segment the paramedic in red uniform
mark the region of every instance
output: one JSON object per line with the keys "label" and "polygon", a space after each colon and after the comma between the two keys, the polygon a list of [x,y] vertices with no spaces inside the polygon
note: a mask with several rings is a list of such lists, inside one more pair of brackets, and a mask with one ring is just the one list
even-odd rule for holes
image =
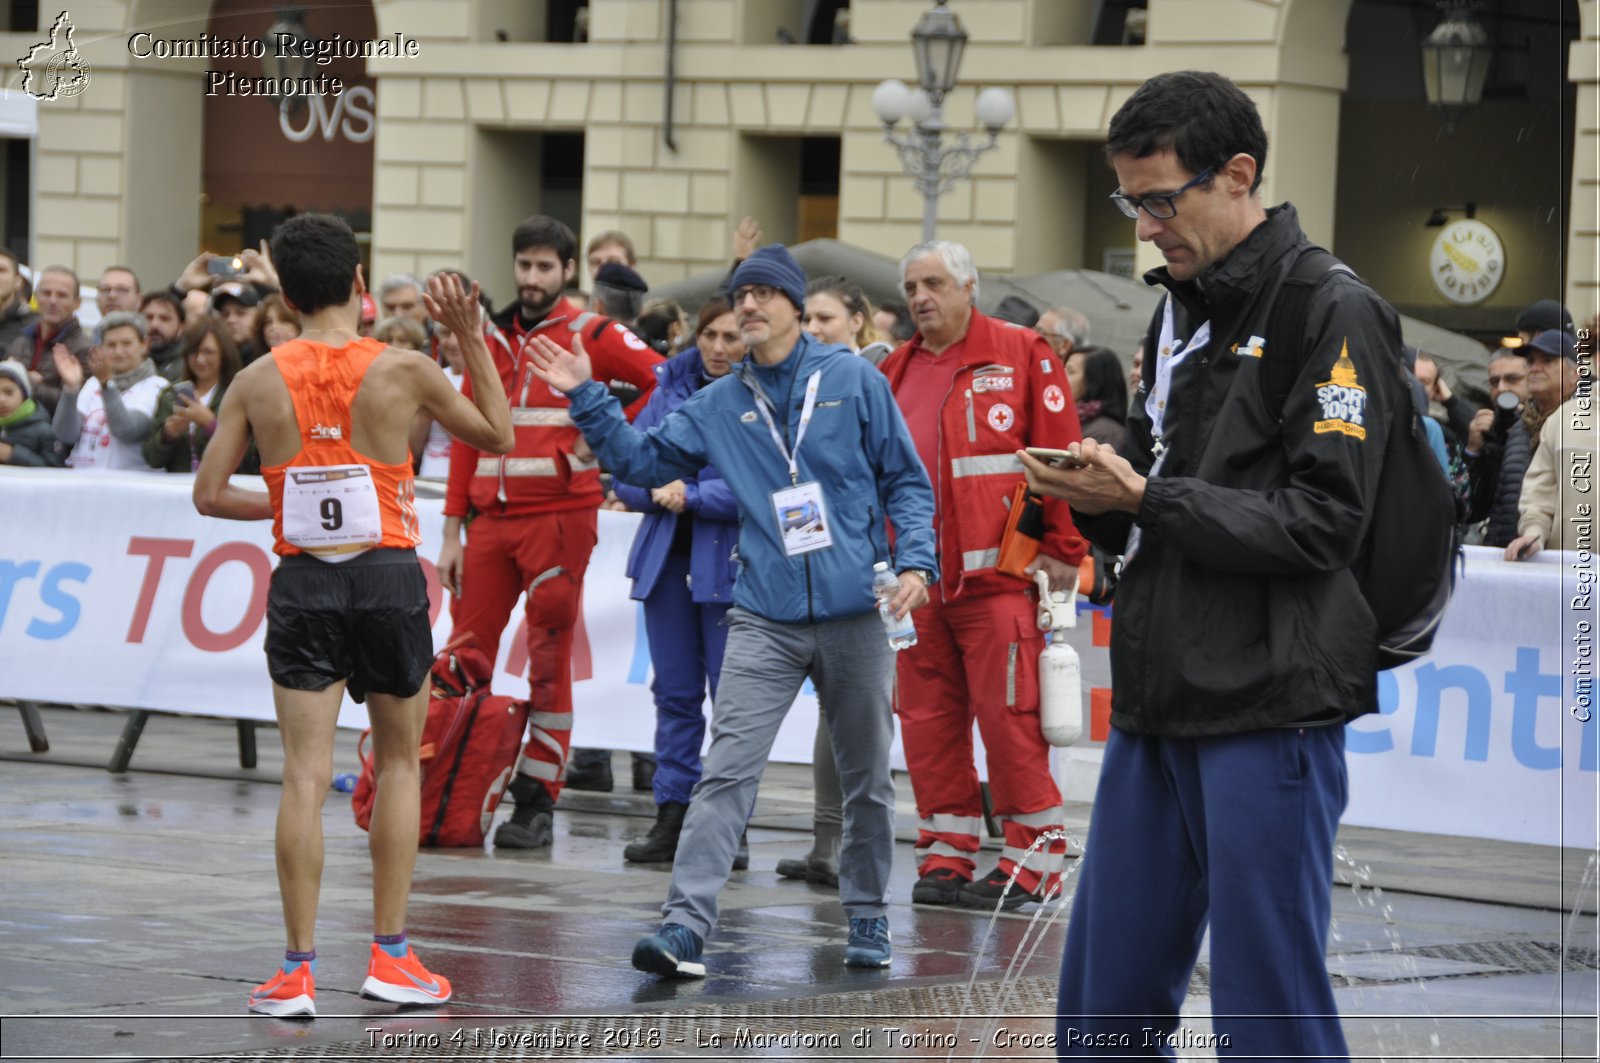
{"label": "paramedic in red uniform", "polygon": [[[202,514],[240,520],[272,520],[278,562],[268,593],[266,651],[285,758],[276,834],[276,859],[287,937],[283,966],[248,997],[249,1010],[273,1016],[315,1015],[315,925],[323,857],[321,809],[330,786],[336,721],[344,692],[368,707],[377,777],[377,798],[370,831],[375,933],[361,995],[401,1004],[442,1004],[450,998],[450,982],[424,968],[406,943],[406,911],[419,834],[419,746],[428,695],[425,683],[433,654],[426,587],[415,549],[420,542],[407,433],[419,409],[476,446],[503,453],[513,444],[509,410],[477,322],[477,292],[447,277],[430,282],[430,316],[458,336],[478,391],[476,405],[459,394],[429,357],[357,336],[364,286],[356,237],[342,220],[306,213],[279,225],[271,243],[285,298],[302,317],[302,334],[241,370],[228,392],[194,484],[194,504]],[[237,489],[228,480],[254,438],[268,491]]]}
{"label": "paramedic in red uniform", "polygon": [[[516,440],[512,451],[501,458],[458,439],[452,446],[442,547],[438,561],[440,581],[453,593],[452,616],[456,630],[472,632],[492,660],[497,658],[500,637],[518,597],[527,592],[526,625],[532,710],[527,741],[509,789],[517,807],[493,836],[496,847],[535,848],[551,844],[551,811],[562,784],[572,725],[571,656],[584,576],[596,540],[597,512],[603,498],[599,470],[568,413],[568,399],[533,376],[523,349],[533,335],[546,336],[567,350],[579,334],[592,360],[596,379],[638,389],[629,417],[640,411],[655,383],[654,367],[661,359],[621,323],[578,310],[561,297],[575,271],[576,237],[563,222],[536,214],[517,225],[512,238],[518,300],[493,318],[503,340],[494,350],[500,380],[509,399]],[[464,550],[460,538],[464,524],[469,529]]]}
{"label": "paramedic in red uniform", "polygon": [[[979,281],[970,253],[959,244],[938,240],[913,247],[901,261],[902,286],[919,331],[882,364],[934,488],[940,569],[943,575],[917,619],[918,643],[898,655],[897,710],[920,822],[913,902],[994,910],[1019,863],[1016,882],[1003,901],[1007,910],[1043,898],[1058,885],[1063,841],[1051,841],[1023,860],[1040,833],[1062,828],[1063,811],[1040,727],[1038,658],[1043,646],[1032,585],[995,569],[1013,489],[1024,478],[1015,451],[1026,446],[1063,448],[1081,438],[1075,406],[1059,362],[1047,342],[1030,329],[987,317],[975,309]],[[1044,534],[1037,561],[1056,588],[1074,587],[1087,543],[1075,532],[1065,503],[1044,501]],[[974,882],[983,812],[971,732],[975,717],[986,750],[994,811],[1004,827],[1004,846],[997,867]]]}

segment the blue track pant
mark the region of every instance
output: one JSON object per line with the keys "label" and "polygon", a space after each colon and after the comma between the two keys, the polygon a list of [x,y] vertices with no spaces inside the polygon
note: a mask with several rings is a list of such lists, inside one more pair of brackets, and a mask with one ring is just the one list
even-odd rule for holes
{"label": "blue track pant", "polygon": [[695,603],[688,582],[690,563],[687,555],[669,554],[652,592],[644,602],[644,613],[654,675],[651,687],[656,707],[655,749],[658,761],[652,789],[657,805],[670,801],[686,803],[702,772],[701,753],[706,725],[703,707],[708,689],[715,696],[728,633],[724,620],[731,603]]}
{"label": "blue track pant", "polygon": [[1078,885],[1072,907],[1060,982],[1056,1047],[1062,1059],[1103,1056],[1173,1058],[1172,1044],[1183,1044],[1177,1016],[1209,922],[1213,1029],[1218,1057],[1344,1059],[1347,1051],[1325,965],[1336,829],[1348,796],[1342,725],[1286,728],[1199,739],[1153,738],[1113,729],[1107,743]]}

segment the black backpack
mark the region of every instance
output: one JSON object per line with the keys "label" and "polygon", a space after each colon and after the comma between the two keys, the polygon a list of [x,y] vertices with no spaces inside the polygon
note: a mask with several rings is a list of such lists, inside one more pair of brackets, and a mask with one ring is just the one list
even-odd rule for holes
{"label": "black backpack", "polygon": [[[1350,567],[1376,620],[1379,633],[1379,670],[1388,670],[1428,654],[1454,587],[1457,564],[1462,560],[1459,501],[1431,448],[1420,418],[1426,415],[1396,352],[1393,368],[1404,403],[1397,403],[1391,417],[1381,475],[1360,552]],[[1262,387],[1267,409],[1280,413],[1309,353],[1301,349],[1312,293],[1329,272],[1355,273],[1324,249],[1314,246],[1302,252],[1280,288],[1268,317],[1262,356]]]}

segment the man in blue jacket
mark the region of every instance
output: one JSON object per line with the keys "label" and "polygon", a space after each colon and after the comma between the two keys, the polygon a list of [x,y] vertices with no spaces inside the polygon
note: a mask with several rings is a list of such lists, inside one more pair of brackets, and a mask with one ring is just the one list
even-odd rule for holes
{"label": "man in blue jacket", "polygon": [[[891,962],[886,902],[893,847],[894,792],[889,766],[893,656],[874,607],[873,564],[890,561],[901,582],[890,604],[898,618],[924,603],[937,569],[931,485],[883,375],[844,346],[820,344],[800,330],[807,277],[781,244],[753,252],[733,273],[731,300],[750,356],[730,374],[699,391],[647,434],[633,429],[602,385],[591,380],[587,356],[576,342],[571,353],[539,340],[529,350],[536,373],[570,398],[572,417],[602,463],[624,483],[664,484],[714,462],[740,504],[739,568],[705,771],[691,798],[660,930],[636,943],[634,967],[665,976],[704,977],[702,952],[776,733],[805,678],[812,678],[823,701],[845,799],[839,892],[850,923],[846,965],[884,968]],[[897,539],[891,556],[884,517],[893,523]],[[784,518],[796,511],[812,515],[802,523]]]}

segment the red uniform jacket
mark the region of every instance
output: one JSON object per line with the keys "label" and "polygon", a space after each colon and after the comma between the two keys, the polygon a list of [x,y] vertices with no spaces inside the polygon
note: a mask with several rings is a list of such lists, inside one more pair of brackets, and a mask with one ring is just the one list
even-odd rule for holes
{"label": "red uniform jacket", "polygon": [[[488,343],[509,400],[516,442],[511,452],[503,456],[485,453],[457,439],[452,443],[445,509],[446,516],[465,517],[470,509],[498,515],[521,515],[598,507],[603,498],[597,464],[574,453],[581,436],[567,411],[568,398],[536,378],[524,348],[533,334],[541,334],[570,351],[573,337],[581,334],[596,380],[625,382],[642,392],[626,412],[630,420],[643,408],[657,380],[652,368],[662,359],[620,322],[581,311],[564,301],[529,331],[521,334],[514,313],[507,318],[510,328],[488,331]],[[471,398],[471,378],[464,383],[463,394]]]}
{"label": "red uniform jacket", "polygon": [[[940,458],[937,468],[928,470],[938,501],[937,525],[942,585],[947,600],[963,593],[985,594],[1019,589],[1018,580],[995,570],[1010,498],[1023,473],[1015,452],[1027,446],[1062,448],[1081,439],[1080,425],[1063,366],[1047,343],[1032,330],[986,317],[974,309],[966,335],[943,354],[961,362],[940,412]],[[1087,551],[1087,542],[1073,526],[1067,502],[1047,497],[1044,501],[1045,534],[1040,551],[1075,567]],[[881,367],[897,396],[912,352],[923,344],[920,332],[884,360]]]}

